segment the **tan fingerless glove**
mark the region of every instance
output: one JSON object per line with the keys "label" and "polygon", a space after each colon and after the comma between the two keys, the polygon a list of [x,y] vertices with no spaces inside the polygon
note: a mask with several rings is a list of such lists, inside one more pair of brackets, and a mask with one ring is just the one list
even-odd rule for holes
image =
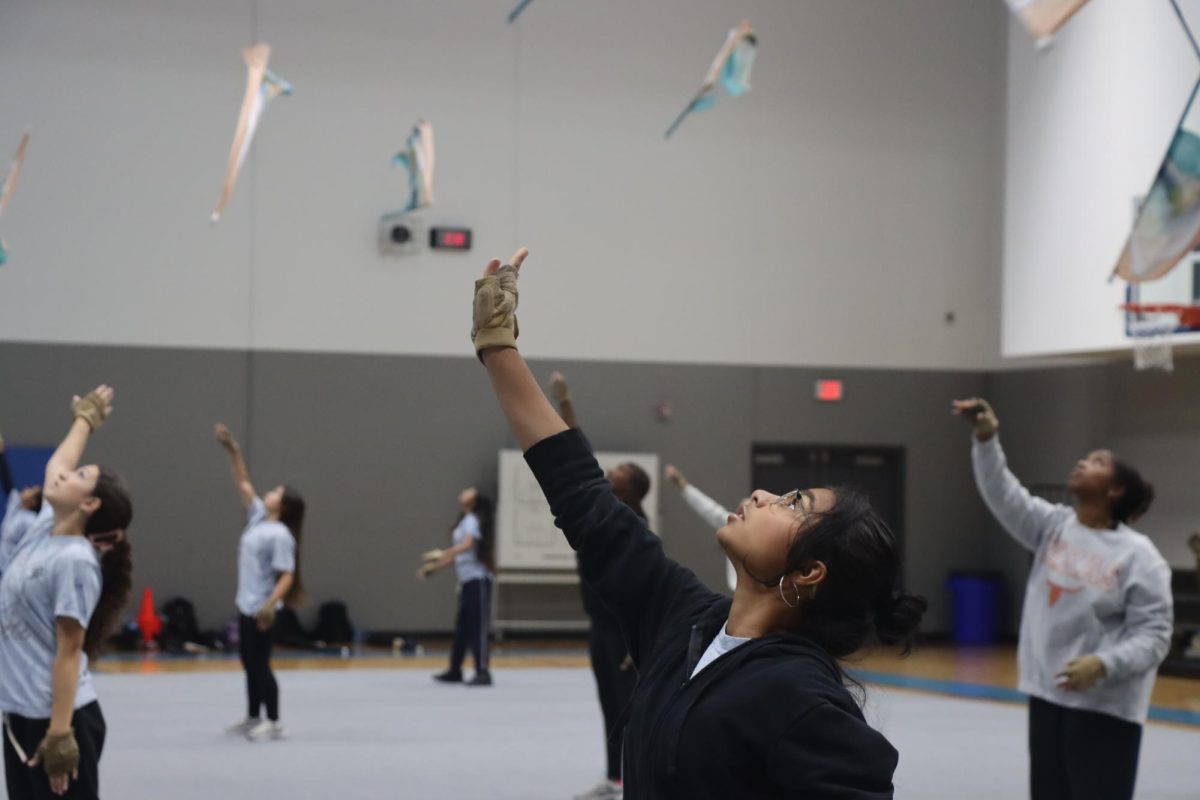
{"label": "tan fingerless glove", "polygon": [[80,418],[87,422],[93,431],[97,430],[105,420],[104,402],[97,392],[93,391],[73,403],[72,410],[75,418]]}
{"label": "tan fingerless glove", "polygon": [[504,265],[493,275],[476,280],[473,308],[473,322],[471,336],[478,357],[482,360],[482,351],[489,348],[515,348],[519,330],[516,314],[518,304],[517,269],[509,265]]}
{"label": "tan fingerless glove", "polygon": [[985,441],[991,439],[998,431],[999,424],[997,416],[989,403],[981,398],[977,405],[978,411],[972,419],[974,434],[979,441]]}
{"label": "tan fingerless glove", "polygon": [[47,775],[52,778],[73,774],[78,768],[80,761],[80,753],[78,744],[72,729],[62,734],[53,734],[47,733],[38,746],[35,758],[40,760]]}

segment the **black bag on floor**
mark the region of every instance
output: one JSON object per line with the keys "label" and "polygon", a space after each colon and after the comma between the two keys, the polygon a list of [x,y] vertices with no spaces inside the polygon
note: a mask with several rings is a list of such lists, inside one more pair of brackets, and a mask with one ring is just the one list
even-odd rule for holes
{"label": "black bag on floor", "polygon": [[202,638],[196,616],[194,605],[187,598],[177,597],[166,602],[162,607],[165,623],[160,638],[163,649],[173,653],[182,652],[185,643],[198,643]]}
{"label": "black bag on floor", "polygon": [[318,611],[318,620],[316,626],[312,632],[313,639],[329,643],[349,644],[354,638],[354,628],[349,619],[347,606],[339,601],[330,601],[321,605]]}
{"label": "black bag on floor", "polygon": [[274,641],[282,647],[302,648],[306,649],[312,647],[312,638],[304,629],[295,611],[289,608],[283,608],[277,612],[274,631]]}

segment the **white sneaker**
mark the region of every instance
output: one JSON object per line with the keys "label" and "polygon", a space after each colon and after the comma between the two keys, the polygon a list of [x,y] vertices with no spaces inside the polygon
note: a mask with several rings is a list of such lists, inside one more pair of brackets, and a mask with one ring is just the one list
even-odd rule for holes
{"label": "white sneaker", "polygon": [[261,723],[260,718],[254,718],[248,717],[239,722],[226,728],[226,732],[230,734],[244,735]]}
{"label": "white sneaker", "polygon": [[268,741],[281,739],[284,735],[284,729],[279,723],[268,720],[264,720],[246,732],[246,737],[252,741]]}
{"label": "white sneaker", "polygon": [[622,784],[606,779],[584,794],[576,795],[574,800],[622,800],[623,796],[623,788]]}

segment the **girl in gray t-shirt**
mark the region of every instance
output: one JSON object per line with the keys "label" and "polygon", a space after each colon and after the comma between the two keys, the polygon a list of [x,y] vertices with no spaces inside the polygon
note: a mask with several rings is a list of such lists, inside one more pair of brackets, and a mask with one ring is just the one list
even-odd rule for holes
{"label": "girl in gray t-shirt", "polygon": [[[275,617],[279,608],[301,604],[304,597],[299,568],[299,545],[305,510],[305,500],[292,488],[280,485],[259,499],[252,484],[238,443],[224,424],[217,424],[215,431],[218,440],[228,453],[234,481],[247,512],[247,522],[239,543],[237,605],[239,620],[239,650],[247,681],[248,710],[246,718],[226,729],[231,733],[244,735],[255,741],[280,739],[285,731],[280,723],[278,684],[270,664]],[[265,705],[266,720],[260,716]]]}
{"label": "girl in gray t-shirt", "polygon": [[72,404],[75,418],[68,433],[49,460],[45,474],[43,507],[17,546],[0,580],[0,708],[4,713],[4,749],[7,796],[13,800],[45,797],[51,792],[71,798],[98,798],[98,764],[105,735],[105,725],[88,669],[89,659],[98,653],[128,597],[131,584],[131,549],[124,535],[133,517],[129,491],[111,469],[94,465],[79,466],[87,440],[111,413],[113,390],[102,386]]}
{"label": "girl in gray t-shirt", "polygon": [[454,566],[458,582],[458,601],[454,641],[448,670],[435,676],[435,680],[445,683],[459,683],[463,681],[462,666],[467,650],[473,654],[476,672],[469,686],[490,686],[492,682],[489,667],[489,631],[494,542],[494,505],[490,498],[472,487],[461,491],[458,500],[462,510],[452,533],[452,547],[428,551],[417,575],[422,579],[443,568]]}

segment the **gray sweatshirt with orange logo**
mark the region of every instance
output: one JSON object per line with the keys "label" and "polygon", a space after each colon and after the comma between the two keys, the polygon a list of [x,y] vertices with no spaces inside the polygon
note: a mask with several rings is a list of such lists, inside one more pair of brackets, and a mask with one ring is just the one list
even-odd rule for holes
{"label": "gray sweatshirt with orange logo", "polygon": [[[1010,535],[1035,555],[1024,599],[1018,651],[1020,691],[1059,705],[1099,712],[1140,724],[1146,721],[1157,667],[1168,653],[1173,624],[1170,568],[1148,537],[1122,524],[1113,529],[1092,529],[1080,523],[1073,508],[1032,496],[1009,470],[997,436],[986,442],[974,442],[972,457],[977,486],[987,506]],[[1061,689],[1055,677],[1071,659],[1093,653],[1103,661],[1107,673],[1100,683],[1085,692]]]}

